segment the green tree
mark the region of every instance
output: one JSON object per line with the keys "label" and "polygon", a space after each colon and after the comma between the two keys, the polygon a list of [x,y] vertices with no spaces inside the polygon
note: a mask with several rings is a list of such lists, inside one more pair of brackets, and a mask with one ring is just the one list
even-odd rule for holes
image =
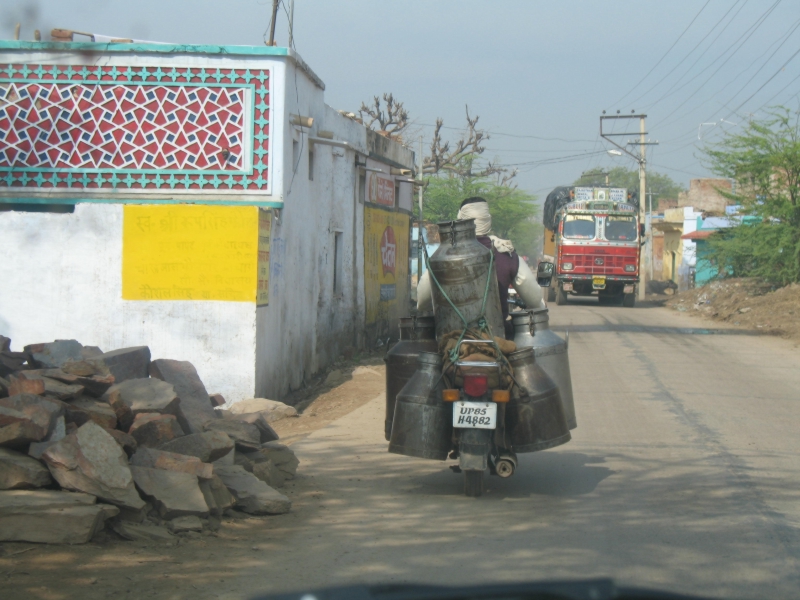
{"label": "green tree", "polygon": [[[631,169],[619,166],[606,171],[598,166],[582,174],[572,185],[579,186],[593,187],[605,185],[605,178],[607,173],[610,186],[625,188],[638,194],[639,188],[639,174],[638,169]],[[653,206],[657,208],[657,203],[660,198],[667,198],[676,199],[679,193],[686,189],[667,175],[657,172],[647,171],[647,192],[649,198],[651,191]],[[645,206],[649,208],[649,203]]]}
{"label": "green tree", "polygon": [[481,196],[487,200],[492,218],[492,233],[498,237],[511,240],[518,253],[528,256],[537,256],[541,248],[542,226],[535,220],[538,213],[535,196],[518,189],[499,184],[487,177],[435,176],[426,178],[423,205],[423,218],[431,222],[441,222],[455,219],[462,201],[470,196]]}
{"label": "green tree", "polygon": [[800,280],[800,158],[800,111],[792,111],[783,107],[775,107],[769,111],[764,119],[752,120],[745,125],[741,133],[728,135],[720,142],[703,149],[707,166],[716,174],[734,180],[737,184],[732,192],[719,191],[726,197],[741,205],[743,213],[759,217],[762,222],[754,226],[741,225],[718,236],[711,246],[714,258],[724,267],[720,269],[721,275],[758,276],[782,284]]}

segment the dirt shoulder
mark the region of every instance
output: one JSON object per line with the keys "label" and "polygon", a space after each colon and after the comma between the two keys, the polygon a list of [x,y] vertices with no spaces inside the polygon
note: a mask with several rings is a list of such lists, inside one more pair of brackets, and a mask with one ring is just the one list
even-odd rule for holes
{"label": "dirt shoulder", "polygon": [[681,312],[749,329],[762,331],[766,334],[777,335],[800,343],[800,284],[793,284],[777,289],[759,280],[751,278],[738,278],[711,282],[705,286],[677,294],[666,301],[665,306]]}

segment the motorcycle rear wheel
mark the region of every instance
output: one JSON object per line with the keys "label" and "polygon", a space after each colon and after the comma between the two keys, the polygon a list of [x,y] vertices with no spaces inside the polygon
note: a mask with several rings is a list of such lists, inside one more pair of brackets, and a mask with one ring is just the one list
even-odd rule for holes
{"label": "motorcycle rear wheel", "polygon": [[480,497],[482,494],[484,489],[483,484],[484,471],[466,470],[464,471],[465,479],[465,495],[468,497]]}

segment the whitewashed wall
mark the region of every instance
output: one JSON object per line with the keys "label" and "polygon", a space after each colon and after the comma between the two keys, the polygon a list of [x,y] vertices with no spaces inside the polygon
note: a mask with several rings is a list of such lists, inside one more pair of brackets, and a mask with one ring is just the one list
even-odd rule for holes
{"label": "whitewashed wall", "polygon": [[253,363],[255,352],[255,305],[250,303],[211,301],[127,301],[121,299],[122,249],[122,204],[77,204],[73,214],[58,214],[0,211],[0,333],[12,339],[12,349],[20,351],[24,345],[61,339],[76,339],[85,345],[95,345],[106,351],[129,346],[148,345],[154,358],[168,358],[192,361],[210,393],[219,392],[231,399],[250,397],[255,386]]}

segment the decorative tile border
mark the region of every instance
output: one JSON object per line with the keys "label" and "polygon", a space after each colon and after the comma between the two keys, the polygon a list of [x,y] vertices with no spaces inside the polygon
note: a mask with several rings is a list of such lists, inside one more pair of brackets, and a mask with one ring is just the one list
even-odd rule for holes
{"label": "decorative tile border", "polygon": [[104,189],[131,192],[236,193],[269,192],[269,70],[184,67],[149,67],[0,64],[0,189],[18,188],[30,191],[60,189],[71,192],[96,191]]}

